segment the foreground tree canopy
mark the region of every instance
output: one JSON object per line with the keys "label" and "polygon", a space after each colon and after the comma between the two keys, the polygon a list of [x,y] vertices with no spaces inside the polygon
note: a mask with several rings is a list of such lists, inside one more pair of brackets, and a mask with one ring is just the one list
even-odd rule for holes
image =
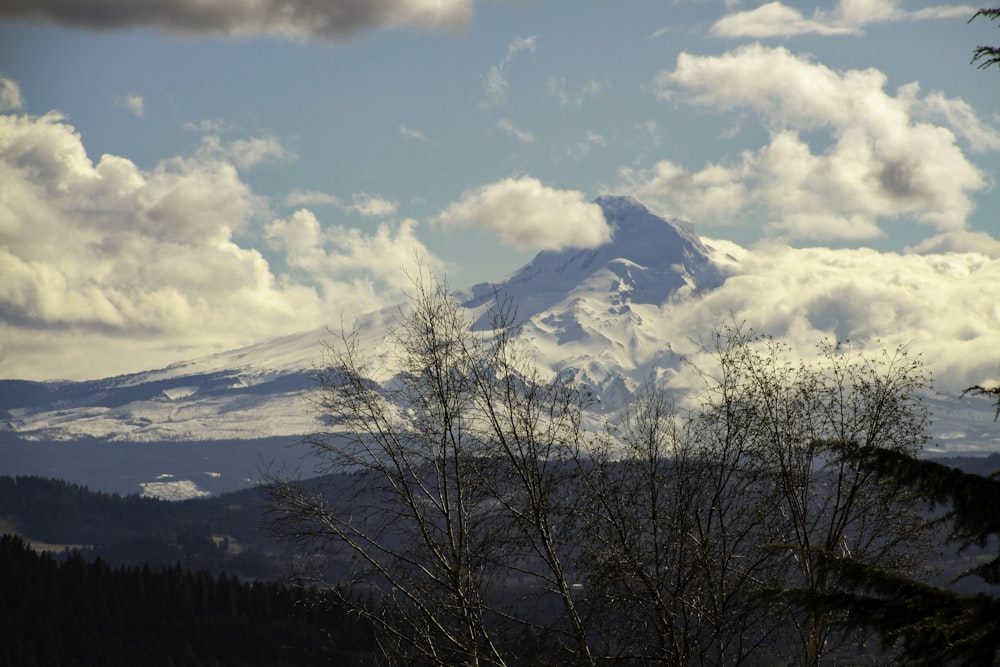
{"label": "foreground tree canopy", "polygon": [[[820,344],[815,362],[793,361],[781,344],[738,327],[721,327],[706,344],[715,364],[702,370],[706,387],[692,408],[676,411],[664,386],[647,386],[619,419],[603,428],[588,427],[588,396],[565,377],[542,374],[519,343],[511,304],[497,300],[491,332],[476,333],[444,286],[431,279],[418,283],[410,304],[397,317],[390,354],[379,357],[361,347],[357,330],[344,331],[329,347],[313,401],[325,427],[305,442],[331,476],[306,482],[274,476],[270,481],[272,523],[335,596],[372,622],[388,664],[467,665],[566,664],[760,665],[776,664],[817,665],[827,657],[864,652],[860,634],[841,625],[838,610],[800,606],[771,592],[793,588],[820,594],[844,589],[849,576],[825,566],[827,558],[848,556],[904,578],[918,577],[926,536],[914,496],[822,444],[835,441],[912,457],[926,441],[927,413],[918,397],[928,383],[921,363],[901,350],[881,350],[873,357],[847,346]],[[370,378],[392,377],[380,386]]]}
{"label": "foreground tree canopy", "polygon": [[1000,385],[996,386],[986,387],[979,385],[975,385],[964,390],[962,395],[970,394],[976,396],[984,396],[992,398],[996,407],[996,412],[994,417],[994,421],[1000,420]]}
{"label": "foreground tree canopy", "polygon": [[[783,596],[813,613],[831,613],[842,628],[877,630],[884,645],[897,653],[896,664],[934,667],[953,664],[974,667],[992,667],[1000,652],[1000,598],[982,593],[965,594],[888,571],[862,559],[821,553],[821,568],[843,580],[841,589],[834,591],[787,590]],[[917,459],[905,453],[841,442],[829,442],[832,453],[887,481],[903,492],[914,492],[931,504],[948,509],[939,519],[950,526],[947,540],[958,544],[960,551],[972,549],[993,549],[982,554],[977,563],[958,573],[952,582],[972,577],[994,587],[1000,584],[1000,556],[997,552],[1000,535],[1000,479],[968,473],[931,461]]]}
{"label": "foreground tree canopy", "polygon": [[[972,63],[976,64],[978,69],[986,69],[994,65],[1000,65],[1000,48],[995,46],[981,45],[974,49],[973,54]],[[975,13],[970,20],[970,22],[981,16],[990,20],[994,20],[1000,17],[1000,8],[982,8]]]}

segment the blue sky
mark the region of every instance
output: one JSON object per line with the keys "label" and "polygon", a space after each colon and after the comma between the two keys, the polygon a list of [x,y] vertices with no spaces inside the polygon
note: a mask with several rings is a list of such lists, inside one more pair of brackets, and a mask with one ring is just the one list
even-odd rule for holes
{"label": "blue sky", "polygon": [[[545,248],[584,247],[605,241],[610,232],[589,202],[602,193],[633,194],[659,213],[691,221],[703,236],[746,253],[745,267],[816,274],[816,267],[864,267],[861,283],[928,275],[935,294],[880,295],[900,314],[929,301],[970,302],[977,321],[964,333],[937,329],[923,317],[883,321],[903,340],[952,336],[971,341],[987,370],[955,372],[956,382],[1000,376],[993,352],[1000,315],[988,290],[1000,263],[1000,75],[968,64],[975,45],[1000,43],[998,25],[982,19],[967,23],[976,6],[919,0],[728,1],[590,0],[509,1],[423,0],[246,2],[167,0],[151,6],[123,0],[16,0],[0,6],[0,249],[0,376],[38,379],[95,377],[136,370],[314,327],[399,300],[416,253],[457,287],[504,276]],[[799,304],[791,293],[784,300],[813,330],[824,331],[813,304]],[[879,333],[874,313],[870,321],[835,331]],[[791,320],[774,323],[785,334],[796,326]]]}

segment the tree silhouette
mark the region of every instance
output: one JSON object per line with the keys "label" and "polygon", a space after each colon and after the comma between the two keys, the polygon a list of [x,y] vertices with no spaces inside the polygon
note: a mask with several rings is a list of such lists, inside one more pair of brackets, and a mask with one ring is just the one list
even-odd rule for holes
{"label": "tree silhouette", "polygon": [[[842,627],[875,629],[885,645],[900,651],[896,664],[927,666],[952,665],[987,667],[994,665],[1000,648],[1000,598],[984,594],[964,594],[888,572],[861,559],[818,551],[824,570],[837,573],[844,585],[843,589],[823,592],[796,590],[783,592],[781,596],[806,608],[835,614]],[[985,477],[895,451],[857,446],[850,441],[824,443],[831,453],[844,461],[892,482],[897,488],[914,492],[933,505],[949,508],[940,519],[950,522],[949,542],[957,543],[959,552],[975,547],[986,548],[1000,536],[1000,480],[996,475]],[[1000,584],[1000,557],[999,553],[962,572],[954,580],[975,577],[990,585]]]}
{"label": "tree silhouette", "polygon": [[[971,63],[977,65],[977,69],[986,69],[994,65],[1000,65],[1000,47],[979,45],[974,49]],[[1000,18],[1000,8],[982,8],[975,13],[969,21],[975,20],[979,15],[991,20]]]}
{"label": "tree silhouette", "polygon": [[975,385],[964,390],[961,395],[964,396],[967,394],[985,396],[993,398],[997,409],[994,420],[995,422],[1000,416],[1000,385],[991,387],[984,387],[980,385]]}

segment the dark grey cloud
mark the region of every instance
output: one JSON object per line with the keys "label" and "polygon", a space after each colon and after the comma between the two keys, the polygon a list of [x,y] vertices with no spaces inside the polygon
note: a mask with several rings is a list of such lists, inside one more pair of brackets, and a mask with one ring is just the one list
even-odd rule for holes
{"label": "dark grey cloud", "polygon": [[107,30],[148,27],[163,31],[191,34],[219,33],[229,35],[266,36],[331,41],[349,37],[368,30],[409,26],[425,29],[461,30],[468,24],[472,13],[472,0],[261,0],[254,2],[239,0],[6,0],[0,3],[0,19],[51,21],[59,24],[97,30]]}

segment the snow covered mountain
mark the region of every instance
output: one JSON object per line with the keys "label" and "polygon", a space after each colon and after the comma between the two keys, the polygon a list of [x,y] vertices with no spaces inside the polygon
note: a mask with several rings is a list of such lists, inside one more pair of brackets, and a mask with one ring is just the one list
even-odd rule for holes
{"label": "snow covered mountain", "polygon": [[[614,240],[597,249],[540,253],[532,262],[497,283],[484,283],[456,294],[473,319],[481,319],[498,293],[511,298],[524,325],[523,335],[542,367],[572,372],[600,396],[605,407],[620,405],[637,383],[650,374],[676,367],[678,360],[656,329],[662,307],[672,299],[691,298],[722,283],[724,277],[689,224],[661,219],[632,198],[605,197],[598,200],[614,229]],[[127,442],[150,442],[237,439],[300,435],[312,429],[312,417],[304,409],[300,393],[312,387],[312,369],[322,358],[321,341],[331,336],[324,328],[146,372],[78,383],[0,382],[0,428],[29,440],[62,441],[90,438]],[[361,329],[376,347],[397,309],[391,308],[361,317]]]}
{"label": "snow covered mountain", "polygon": [[[324,328],[146,372],[79,383],[0,382],[0,471],[17,474],[45,474],[94,485],[96,465],[116,470],[109,477],[126,479],[115,490],[139,490],[162,494],[181,488],[188,494],[236,487],[252,474],[261,457],[281,458],[282,446],[313,430],[314,420],[301,396],[312,387],[312,368],[323,359],[321,342],[331,336]],[[478,328],[489,327],[487,310],[498,294],[511,299],[523,328],[521,335],[540,367],[572,374],[595,394],[604,413],[620,408],[644,379],[676,372],[681,362],[662,326],[672,303],[697,298],[724,283],[731,259],[722,261],[685,222],[663,219],[629,197],[603,197],[597,200],[614,230],[613,241],[595,249],[541,252],[533,261],[498,282],[481,284],[455,294]],[[364,344],[377,347],[383,342],[385,329],[397,311],[393,308],[365,315],[359,322]],[[77,467],[68,471],[52,462],[71,459],[77,455]],[[270,448],[261,455],[261,442]]]}
{"label": "snow covered mountain", "polygon": [[[644,379],[676,369],[681,361],[662,334],[663,308],[673,301],[694,297],[723,283],[724,273],[710,257],[710,252],[687,222],[658,217],[633,198],[606,196],[597,200],[615,231],[612,242],[591,250],[543,251],[530,263],[499,282],[479,285],[459,295],[462,304],[474,312],[489,305],[496,293],[511,299],[523,324],[522,335],[540,367],[570,373],[600,399],[604,411],[620,408]],[[477,326],[488,327],[489,321],[479,321]]]}

